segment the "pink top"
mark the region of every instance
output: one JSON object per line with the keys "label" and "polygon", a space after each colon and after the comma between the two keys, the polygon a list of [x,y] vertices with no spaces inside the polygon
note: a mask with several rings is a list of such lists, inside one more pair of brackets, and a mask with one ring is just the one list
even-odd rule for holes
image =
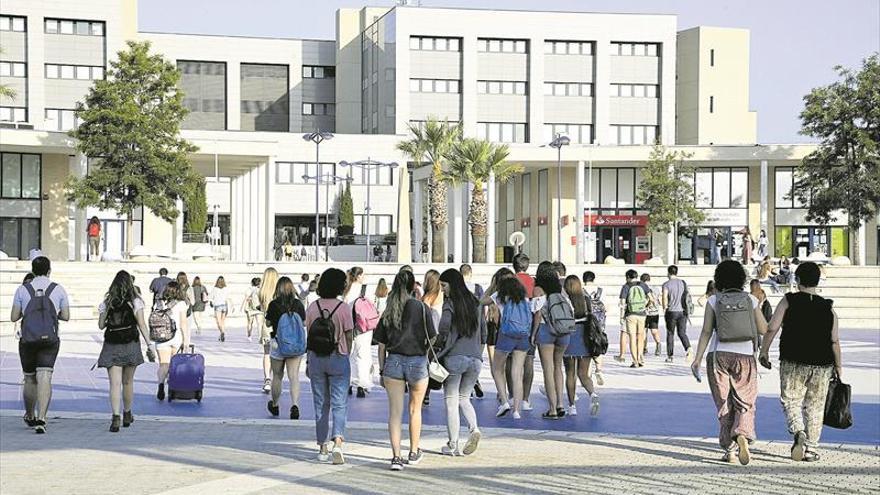
{"label": "pink top", "polygon": [[343,355],[348,355],[349,351],[347,341],[344,335],[346,331],[351,331],[354,327],[351,307],[346,303],[334,298],[332,299],[322,298],[310,304],[306,310],[305,327],[309,328],[314,321],[321,316],[321,309],[327,314],[334,311],[338,303],[339,306],[333,314],[332,319],[337,332],[336,339],[338,347],[338,352]]}

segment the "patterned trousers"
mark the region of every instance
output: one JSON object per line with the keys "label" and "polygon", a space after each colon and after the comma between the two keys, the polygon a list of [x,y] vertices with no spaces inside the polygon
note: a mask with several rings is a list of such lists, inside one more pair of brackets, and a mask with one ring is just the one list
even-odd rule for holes
{"label": "patterned trousers", "polygon": [[729,451],[735,447],[734,438],[741,435],[752,441],[756,439],[755,428],[756,403],[758,388],[757,381],[758,377],[756,360],[753,356],[726,352],[715,352],[707,354],[707,376],[711,393],[717,408],[720,429],[719,442],[722,448]]}
{"label": "patterned trousers", "polygon": [[823,425],[824,413],[827,392],[833,368],[832,366],[818,366],[802,364],[788,361],[780,361],[780,370],[781,403],[787,420],[788,429],[791,435],[804,430],[807,438],[807,447],[814,448],[818,445]]}

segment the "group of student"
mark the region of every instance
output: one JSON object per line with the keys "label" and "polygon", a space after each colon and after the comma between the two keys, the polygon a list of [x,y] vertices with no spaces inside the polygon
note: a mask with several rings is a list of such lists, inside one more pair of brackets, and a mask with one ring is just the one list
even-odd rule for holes
{"label": "group of student", "polygon": [[[299,419],[299,375],[303,360],[311,383],[319,461],[342,464],[349,396],[370,394],[376,364],[387,396],[392,471],[419,463],[424,457],[420,446],[421,410],[431,389],[442,389],[447,415],[447,439],[441,454],[453,456],[474,454],[482,438],[471,398],[483,396],[478,380],[485,351],[488,355],[498,401],[497,415],[518,419],[528,410],[535,353],[540,357],[548,409],[540,416],[551,421],[576,413],[576,386],[579,382],[589,394],[591,415],[599,414],[597,387],[603,385],[602,356],[606,351],[605,306],[593,272],[566,276],[562,263],[541,262],[532,278],[526,254],[515,256],[512,270],[503,267],[495,273],[487,290],[472,282],[470,265],[441,272],[429,269],[421,285],[409,265],[401,267],[389,289],[383,278],[368,297],[362,268],[329,268],[313,281],[305,274],[298,284],[268,267],[244,299],[263,346],[268,412],[277,417],[284,373],[290,382],[290,419]],[[803,263],[797,267],[798,292],[787,293],[768,322],[757,297],[743,290],[747,273],[738,261],[725,260],[714,269],[714,294],[709,295],[698,345],[694,351],[686,338],[687,320],[692,311],[687,283],[677,278],[677,266],[670,266],[658,300],[645,279],[630,269],[620,295],[622,340],[627,340],[633,367],[643,367],[650,306],[663,310],[667,328],[667,360],[672,361],[675,333],[680,337],[694,376],[701,380],[702,357],[706,355],[707,379],[717,408],[724,461],[749,463],[749,445],[755,438],[757,363],[770,368],[769,349],[781,330],[780,360],[781,399],[794,442],[790,456],[796,460],[816,461],[828,381],[842,373],[837,321],[831,302],[815,293],[821,273],[814,263]],[[185,273],[171,281],[164,268],[149,287],[157,297],[148,320],[143,299],[129,272],[119,270],[100,304],[98,325],[105,337],[97,365],[108,370],[112,414],[110,432],[132,425],[133,379],[136,367],[144,362],[141,341],[150,360],[159,355],[157,399],[162,400],[171,355],[190,344],[188,321],[196,311],[188,296],[202,292],[187,285]],[[22,320],[19,350],[24,376],[25,424],[45,434],[52,373],[60,344],[57,322],[69,319],[69,300],[63,288],[49,280],[50,260],[42,256],[32,261],[33,275],[15,293],[11,321]],[[166,311],[175,324],[172,338],[154,343],[153,312]],[[229,305],[220,276],[210,299],[216,313],[225,313]],[[401,436],[405,400],[409,414],[409,451],[403,456]],[[468,426],[467,436],[461,439],[461,415]],[[373,363],[372,345],[378,345],[378,363]]]}

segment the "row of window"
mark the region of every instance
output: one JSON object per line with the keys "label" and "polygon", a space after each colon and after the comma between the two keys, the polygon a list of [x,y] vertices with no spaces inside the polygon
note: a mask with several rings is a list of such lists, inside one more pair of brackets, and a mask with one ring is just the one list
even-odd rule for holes
{"label": "row of window", "polygon": [[592,83],[574,83],[548,82],[544,84],[544,96],[592,96]]}
{"label": "row of window", "polygon": [[461,48],[461,42],[459,38],[424,37],[418,37],[414,36],[410,38],[410,50],[435,51],[447,51],[458,52]]}
{"label": "row of window", "polygon": [[809,206],[790,193],[791,192],[797,179],[794,168],[786,167],[778,167],[774,169],[775,179],[775,208],[804,208]]}
{"label": "row of window", "polygon": [[0,181],[3,185],[0,189],[0,196],[5,199],[40,199],[41,156],[36,154],[8,153],[4,152],[0,158]]}
{"label": "row of window", "polygon": [[651,56],[656,57],[659,53],[659,44],[653,43],[620,43],[616,42],[611,44],[611,55],[628,56]]}
{"label": "row of window", "polygon": [[[304,176],[313,177],[318,175],[318,169],[314,162],[284,162],[278,161],[276,165],[276,182],[280,184],[314,184],[314,180],[305,180]],[[352,185],[366,185],[369,180],[370,185],[387,186],[393,185],[394,170],[386,167],[369,171],[359,168],[345,169],[341,170],[344,176],[352,177]],[[340,171],[335,163],[321,163],[320,175],[336,175]]]}
{"label": "row of window", "polygon": [[302,103],[302,115],[328,115],[330,116],[335,115],[335,104],[331,103],[308,103]]}
{"label": "row of window", "polygon": [[78,127],[80,120],[75,114],[75,110],[65,109],[45,109],[45,129],[52,131],[68,131]]}
{"label": "row of window", "polygon": [[430,79],[410,79],[410,92],[431,93],[460,93],[460,81],[458,80]]}
{"label": "row of window", "polygon": [[27,71],[26,64],[22,62],[0,62],[0,77],[27,77]]}
{"label": "row of window", "polygon": [[527,91],[527,86],[526,82],[518,81],[486,81],[482,80],[477,82],[478,93],[483,94],[496,94],[519,95],[525,95]]}
{"label": "row of window", "polygon": [[56,19],[45,19],[45,33],[52,34],[67,34],[76,35],[99,36],[104,36],[104,22],[94,21],[68,20]]}
{"label": "row of window", "polygon": [[12,16],[8,16],[4,15],[0,17],[0,31],[26,32],[26,20],[24,17]]}
{"label": "row of window", "polygon": [[318,79],[331,78],[335,77],[335,66],[324,66],[302,65],[302,78],[313,78]]}
{"label": "row of window", "polygon": [[616,145],[650,145],[654,144],[658,137],[657,126],[647,125],[611,125],[609,128],[609,144]]}
{"label": "row of window", "polygon": [[527,40],[499,39],[493,39],[481,38],[477,40],[478,52],[518,53],[527,53]]}
{"label": "row of window", "polygon": [[55,64],[45,64],[45,77],[48,79],[66,79],[89,80],[99,80],[104,79],[105,73],[104,67],[100,66],[59,65]]}
{"label": "row of window", "polygon": [[528,141],[527,132],[527,123],[481,122],[477,122],[477,138],[502,143],[524,143]]}
{"label": "row of window", "polygon": [[552,141],[556,135],[561,134],[567,136],[573,144],[588,144],[592,142],[592,125],[588,124],[566,124],[545,124],[543,127],[543,141],[547,143]]}
{"label": "row of window", "polygon": [[5,122],[27,122],[27,109],[23,107],[18,107],[0,106],[0,121]]}
{"label": "row of window", "polygon": [[610,96],[615,97],[643,97],[656,98],[659,92],[657,85],[641,84],[610,84]]}
{"label": "row of window", "polygon": [[719,167],[708,169],[699,169],[695,170],[694,183],[695,205],[700,208],[746,208],[748,195],[748,168],[723,168]]}
{"label": "row of window", "polygon": [[[371,222],[369,235],[383,235],[395,232],[392,226],[392,215],[383,215],[373,214],[369,216],[370,222]],[[367,233],[365,227],[367,223],[367,215],[363,214],[354,214],[354,235],[366,235]]]}
{"label": "row of window", "polygon": [[562,41],[545,41],[544,46],[544,50],[545,54],[556,54],[579,55],[593,55],[593,42]]}

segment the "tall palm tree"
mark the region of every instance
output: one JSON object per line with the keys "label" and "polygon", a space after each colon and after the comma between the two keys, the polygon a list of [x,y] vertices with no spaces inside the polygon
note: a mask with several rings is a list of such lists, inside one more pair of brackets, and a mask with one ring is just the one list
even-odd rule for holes
{"label": "tall palm tree", "polygon": [[[4,84],[0,84],[0,98],[8,98],[14,100],[16,96],[16,91]],[[2,48],[0,48],[0,56],[2,56],[3,52]]]}
{"label": "tall palm tree", "polygon": [[444,175],[444,179],[455,184],[469,181],[472,185],[472,190],[469,210],[468,221],[471,232],[473,248],[473,262],[486,263],[486,243],[488,228],[487,203],[483,188],[493,174],[496,181],[504,183],[522,171],[523,166],[506,162],[509,152],[507,145],[496,145],[487,141],[468,138],[455,143],[448,155],[450,166],[449,171]]}
{"label": "tall palm tree", "polygon": [[432,232],[432,261],[436,263],[446,263],[445,243],[448,220],[447,197],[447,187],[444,179],[443,165],[446,161],[446,157],[455,142],[459,140],[461,136],[460,126],[431,117],[426,121],[422,127],[409,123],[409,130],[412,135],[411,139],[398,143],[397,149],[405,153],[417,164],[430,162],[433,170],[428,182],[429,200],[429,213]]}

